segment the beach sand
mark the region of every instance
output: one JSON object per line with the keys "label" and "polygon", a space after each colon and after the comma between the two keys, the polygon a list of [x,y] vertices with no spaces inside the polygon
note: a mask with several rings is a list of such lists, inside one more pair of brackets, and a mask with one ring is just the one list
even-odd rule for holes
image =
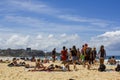
{"label": "beach sand", "polygon": [[[45,71],[36,71],[32,72],[27,71],[27,69],[23,67],[10,67],[6,66],[9,64],[7,63],[0,63],[0,80],[120,80],[120,72],[117,72],[110,70],[115,68],[115,66],[106,65],[107,69],[107,71],[105,72],[100,72],[97,70],[98,66],[95,66],[90,69],[92,70],[88,70],[81,65],[77,65],[77,68],[80,70],[74,71],[73,69],[73,65],[70,65],[70,67],[72,71],[68,72],[70,71],[62,72],[64,71],[49,71],[51,72]],[[32,65],[36,64],[33,62],[32,62],[26,62]],[[43,64],[46,66],[50,65],[51,64],[53,63],[51,62],[52,63]],[[60,62],[58,61],[53,64],[60,64]]]}

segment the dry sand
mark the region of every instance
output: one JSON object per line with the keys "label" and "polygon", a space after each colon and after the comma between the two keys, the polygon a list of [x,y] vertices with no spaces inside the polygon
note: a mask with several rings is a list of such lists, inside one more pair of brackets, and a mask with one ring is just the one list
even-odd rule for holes
{"label": "dry sand", "polygon": [[[92,70],[88,70],[81,65],[77,65],[77,68],[80,70],[76,71],[65,72],[59,71],[50,71],[52,72],[44,71],[28,72],[26,68],[22,67],[10,67],[6,66],[9,64],[7,63],[0,63],[0,80],[120,80],[120,72],[110,71],[108,71],[108,70],[113,69],[116,67],[114,66],[107,65],[106,67],[107,67],[107,71],[105,72],[98,72],[97,70],[98,66],[95,66],[90,69]],[[30,62],[26,62],[32,65],[33,65],[36,63]],[[47,66],[51,64],[53,62],[45,64],[43,64]],[[70,65],[71,70],[73,70],[73,65]],[[56,62],[53,64],[60,64],[60,62]]]}

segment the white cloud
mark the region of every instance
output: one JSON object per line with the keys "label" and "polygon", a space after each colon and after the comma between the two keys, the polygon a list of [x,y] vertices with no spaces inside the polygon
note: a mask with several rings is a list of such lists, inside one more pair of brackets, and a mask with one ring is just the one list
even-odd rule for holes
{"label": "white cloud", "polygon": [[57,23],[45,21],[44,20],[31,17],[17,16],[6,16],[4,20],[5,22],[9,22],[13,24],[15,23],[16,24],[21,26],[22,27],[28,27],[28,29],[31,29],[29,27],[33,27],[32,30],[36,30],[34,29],[41,31],[45,32],[43,31],[50,32],[63,32],[61,33],[68,32],[72,32],[70,33],[74,32],[79,31],[79,32],[84,31],[106,31],[105,27],[104,29],[103,27],[102,29],[95,26],[96,27],[92,26],[85,26],[84,24],[84,26],[77,24],[79,25],[74,24],[70,25],[72,24]]}
{"label": "white cloud", "polygon": [[64,33],[65,34],[61,34],[61,37],[65,37],[68,36]]}
{"label": "white cloud", "polygon": [[17,1],[19,0],[13,0],[8,3],[12,3],[10,4],[14,7],[16,7],[16,9],[28,11],[39,13],[48,14],[54,14],[58,12],[59,11],[55,9],[50,7],[50,6],[47,5],[39,1],[36,2],[36,3],[32,1],[27,1],[23,0],[25,1],[19,1],[21,0]]}
{"label": "white cloud", "polygon": [[109,23],[107,22],[93,22],[90,24],[97,26],[104,27],[102,28],[109,26]]}
{"label": "white cloud", "polygon": [[12,34],[8,36],[10,37],[5,38],[4,35],[8,35],[9,34],[0,35],[1,39],[0,37],[0,46],[1,44],[0,48],[22,48],[31,47],[33,49],[40,49],[50,51],[55,47],[56,47],[58,51],[60,51],[64,45],[65,46],[68,48],[73,47],[71,46],[75,45],[80,48],[82,43],[82,41],[78,35],[76,34],[64,36],[64,38],[60,36],[62,35],[60,34],[55,34],[58,35],[53,37],[53,34],[49,34],[43,33],[41,34],[36,35],[32,35],[16,34]]}
{"label": "white cloud", "polygon": [[40,27],[40,26],[45,24],[44,23],[43,21],[39,19],[35,19],[30,17],[16,16],[6,16],[4,20],[10,22],[18,23],[19,24],[31,26]]}
{"label": "white cloud", "polygon": [[39,40],[44,38],[43,37],[42,35],[41,35],[39,35],[35,38]]}
{"label": "white cloud", "polygon": [[[80,17],[76,16],[78,17],[71,15],[59,15],[58,17],[62,19],[69,20],[70,21],[83,22],[93,22],[93,20],[89,20],[90,19]],[[98,21],[96,20],[94,20],[94,21]]]}
{"label": "white cloud", "polygon": [[29,36],[23,36],[17,35],[13,35],[7,40],[6,41],[5,45],[8,47],[15,47],[13,48],[18,47],[19,48],[20,47],[21,48],[27,45],[28,39],[29,41]]}
{"label": "white cloud", "polygon": [[52,34],[48,35],[48,38],[53,38],[53,36],[55,35]]}
{"label": "white cloud", "polygon": [[58,15],[58,19],[59,18],[70,21],[78,22],[87,23],[91,23],[89,24],[101,27],[105,27],[109,25],[109,23],[113,23],[111,21],[107,21],[99,19],[91,18],[82,17],[75,15]]}
{"label": "white cloud", "polygon": [[105,45],[108,50],[113,51],[111,50],[115,51],[113,50],[120,51],[119,48],[120,50],[120,30],[116,31],[106,32],[104,34],[98,35],[98,36],[91,39],[91,45],[97,45],[95,46]]}
{"label": "white cloud", "polygon": [[[30,11],[34,14],[35,13],[43,13],[45,15],[49,14],[51,17],[55,17],[59,19],[64,20],[75,22],[90,23],[92,25],[94,25],[100,27],[105,27],[109,25],[110,22],[111,24],[111,21],[107,21],[99,19],[93,18],[81,17],[77,15],[72,15],[64,13],[62,12],[64,11],[58,11],[58,9],[52,7],[46,4],[39,1],[35,2],[36,1],[22,1],[15,0],[11,1],[8,1],[9,5],[12,5],[10,6],[16,8],[16,10],[14,9],[12,9],[16,11],[23,10],[27,12]],[[20,19],[19,22],[21,22]],[[66,15],[63,15],[64,14]]]}
{"label": "white cloud", "polygon": [[120,37],[120,30],[116,31],[107,32],[99,36],[100,37],[104,36],[105,37]]}
{"label": "white cloud", "polygon": [[[39,30],[45,32],[45,31],[48,32],[48,31],[55,32],[63,32],[61,33],[67,32],[84,31],[104,31],[108,30],[103,28],[109,25],[109,21],[102,20],[93,18],[81,17],[78,15],[72,15],[65,13],[61,10],[62,11],[57,11],[60,10],[53,7],[50,6],[52,5],[48,5],[39,1],[35,2],[37,1],[21,0],[23,1],[18,0],[14,0],[10,1],[8,0],[6,4],[9,4],[10,9],[8,8],[10,11],[12,6],[13,9],[14,7],[13,12],[11,12],[8,14],[14,13],[12,14],[16,14],[11,16],[6,16],[5,19],[5,21],[7,21],[12,24],[14,23],[20,26],[21,25],[25,27],[31,27],[29,26],[35,27],[39,27]],[[48,20],[44,20],[40,18],[41,17],[40,13],[44,13],[42,14],[46,16],[49,16],[46,14],[50,14],[49,17],[51,17],[49,21],[51,22],[47,22],[47,21]],[[24,16],[20,14],[18,14],[22,9],[25,14]],[[51,18],[56,18],[56,22],[58,19],[59,23],[55,23],[53,19],[52,21]],[[38,15],[39,14],[39,18],[36,18],[30,14]],[[82,25],[80,24],[82,22],[83,23],[89,23],[89,25]],[[65,21],[65,20],[70,21],[68,25],[67,23],[66,25],[66,22],[64,22],[63,21]],[[76,25],[77,24],[73,22],[78,22],[79,24]],[[27,18],[26,15],[27,13],[31,13],[27,15]],[[71,23],[70,22],[73,21],[72,22],[72,26]],[[63,22],[63,23],[61,23],[61,21]],[[64,14],[66,15],[61,15]],[[44,18],[46,19],[46,17]],[[99,27],[101,28],[98,28]]]}

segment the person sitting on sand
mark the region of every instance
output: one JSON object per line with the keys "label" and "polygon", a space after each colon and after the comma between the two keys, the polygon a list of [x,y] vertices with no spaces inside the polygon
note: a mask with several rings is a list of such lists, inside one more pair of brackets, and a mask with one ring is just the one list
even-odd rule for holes
{"label": "person sitting on sand", "polygon": [[3,61],[1,58],[0,63],[10,63],[12,61],[7,60]]}
{"label": "person sitting on sand", "polygon": [[31,62],[36,62],[36,60],[34,56],[31,58]]}
{"label": "person sitting on sand", "polygon": [[114,56],[112,56],[111,60],[113,65],[115,65],[117,62]]}
{"label": "person sitting on sand", "polygon": [[120,72],[120,64],[117,64],[117,68],[116,66],[115,71]]}
{"label": "person sitting on sand", "polygon": [[48,60],[46,56],[43,61],[43,63],[49,63],[49,58]]}
{"label": "person sitting on sand", "polygon": [[115,57],[113,56],[109,58],[107,64],[114,65],[117,63]]}
{"label": "person sitting on sand", "polygon": [[1,62],[3,62],[2,58],[0,61]]}
{"label": "person sitting on sand", "polygon": [[41,68],[45,68],[45,67],[40,61],[40,59],[37,59],[35,67],[35,70]]}
{"label": "person sitting on sand", "polygon": [[15,58],[14,57],[12,61],[14,62],[11,62],[15,65],[13,66],[17,66],[18,62],[17,64],[17,59]]}
{"label": "person sitting on sand", "polygon": [[107,63],[108,65],[111,61],[111,57],[109,57]]}

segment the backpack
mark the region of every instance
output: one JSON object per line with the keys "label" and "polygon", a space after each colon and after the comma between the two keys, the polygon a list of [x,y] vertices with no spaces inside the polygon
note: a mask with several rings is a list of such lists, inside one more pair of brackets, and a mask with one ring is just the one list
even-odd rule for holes
{"label": "backpack", "polygon": [[91,50],[90,46],[89,48],[87,48],[85,52],[86,54],[86,56],[90,57]]}
{"label": "backpack", "polygon": [[119,63],[115,69],[115,71],[120,71],[120,65]]}
{"label": "backpack", "polygon": [[104,64],[100,64],[99,69],[98,67],[98,71],[102,71],[100,72],[105,71],[106,67]]}

